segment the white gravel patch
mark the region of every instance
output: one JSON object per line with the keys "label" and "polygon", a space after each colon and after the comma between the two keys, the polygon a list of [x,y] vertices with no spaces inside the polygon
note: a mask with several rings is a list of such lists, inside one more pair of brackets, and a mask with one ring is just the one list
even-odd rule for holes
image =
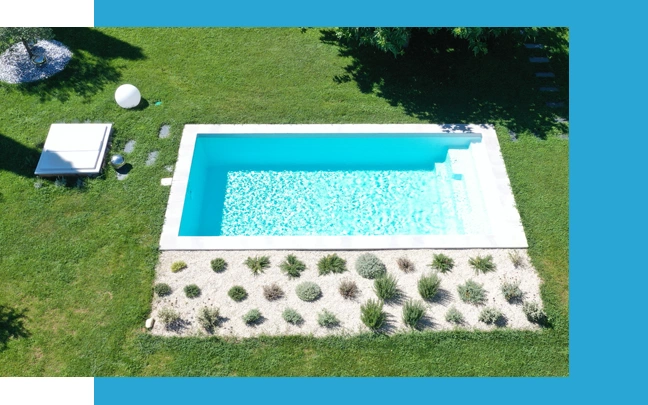
{"label": "white gravel patch", "polygon": [[[162,251],[156,271],[156,283],[166,283],[172,287],[172,294],[165,297],[153,296],[152,315],[157,321],[151,333],[166,336],[191,336],[208,334],[197,323],[198,310],[205,306],[219,308],[223,321],[213,334],[222,336],[245,337],[264,335],[351,335],[370,331],[360,321],[360,306],[370,298],[376,298],[373,288],[373,281],[362,278],[355,270],[355,258],[367,252],[357,251]],[[457,327],[444,319],[449,307],[455,306],[466,317],[462,328],[488,330],[502,326],[487,325],[478,321],[479,312],[486,306],[496,307],[505,315],[507,328],[532,330],[539,328],[528,321],[522,311],[521,303],[508,303],[500,291],[501,281],[519,281],[525,300],[541,302],[540,291],[541,279],[531,266],[525,250],[517,250],[525,259],[525,267],[515,268],[507,254],[514,250],[500,249],[462,249],[458,250],[391,250],[371,251],[386,264],[387,271],[397,278],[403,297],[398,303],[385,304],[384,309],[388,316],[388,326],[384,331],[390,334],[408,330],[402,321],[402,305],[410,297],[421,301],[416,284],[421,276],[433,271],[426,266],[432,261],[433,253],[444,253],[455,260],[454,270],[440,275],[441,281],[440,290],[434,301],[425,303],[427,313],[422,330],[449,330]],[[469,279],[482,283],[488,295],[484,305],[479,306],[463,303],[458,296],[457,286]],[[317,263],[322,256],[335,253],[347,261],[348,272],[318,276]],[[321,298],[313,302],[303,302],[296,296],[295,287],[303,281],[313,281],[323,289]],[[308,266],[299,278],[291,279],[279,269],[279,265],[291,252]],[[495,272],[479,275],[468,264],[469,258],[491,254],[497,267]],[[270,256],[272,266],[256,277],[243,263],[248,256]],[[181,327],[169,329],[156,317],[161,308],[172,308],[182,316]],[[345,279],[356,281],[361,293],[355,300],[344,299],[338,292],[339,283]],[[329,329],[318,325],[316,315],[324,309],[333,312],[341,322],[339,327]],[[263,296],[263,285],[278,283],[285,293],[285,297],[269,303]],[[290,325],[282,319],[282,311],[288,307],[298,310],[306,322],[299,326]],[[247,326],[240,317],[255,307],[263,314],[263,322],[255,326]],[[226,293],[234,285],[242,285],[248,292],[248,298],[237,304]],[[416,265],[413,273],[402,273],[395,261],[400,257],[407,257]],[[223,273],[214,273],[209,261],[220,256],[227,261],[228,267]],[[191,283],[200,286],[202,294],[194,299],[186,298],[183,288]],[[176,273],[171,272],[171,263],[181,260],[188,264],[188,268]]]}
{"label": "white gravel patch", "polygon": [[63,70],[72,57],[72,52],[64,45],[60,42],[53,40],[40,40],[32,48],[34,54],[44,54],[48,61],[43,65],[39,66],[32,63],[26,50],[21,42],[14,44],[0,56],[0,81],[13,84],[32,82],[47,78]]}

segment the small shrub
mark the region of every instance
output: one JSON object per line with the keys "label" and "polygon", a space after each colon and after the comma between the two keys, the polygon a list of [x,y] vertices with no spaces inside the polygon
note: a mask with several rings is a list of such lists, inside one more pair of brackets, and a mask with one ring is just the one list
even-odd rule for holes
{"label": "small shrub", "polygon": [[203,307],[199,312],[198,318],[198,322],[202,328],[209,332],[211,332],[218,326],[220,321],[219,312],[219,308],[213,308]]}
{"label": "small shrub", "polygon": [[159,283],[154,286],[154,292],[160,297],[171,295],[172,291],[169,285],[165,283]]}
{"label": "small shrub", "polygon": [[200,288],[196,285],[192,284],[190,285],[185,286],[184,290],[185,294],[188,298],[195,298],[199,296],[200,296],[201,292]]}
{"label": "small shrub", "polygon": [[301,300],[309,302],[314,301],[321,296],[321,291],[320,287],[316,284],[312,282],[304,282],[296,286],[296,292],[297,295]]}
{"label": "small shrub", "polygon": [[438,292],[441,281],[437,273],[433,273],[421,277],[418,282],[418,289],[419,293],[424,300],[432,300],[437,293]]}
{"label": "small shrub", "polygon": [[462,313],[453,306],[446,312],[446,313],[445,317],[446,321],[457,324],[462,324],[464,321],[464,317]]}
{"label": "small shrub", "polygon": [[303,323],[303,317],[295,310],[291,308],[288,308],[283,311],[282,316],[285,321],[291,324],[296,325]]}
{"label": "small shrub", "polygon": [[257,275],[264,272],[266,268],[270,268],[270,261],[269,256],[263,256],[259,257],[257,256],[253,258],[252,257],[248,257],[245,262],[245,265],[251,270],[253,274]]}
{"label": "small shrub", "polygon": [[480,272],[485,273],[495,271],[496,267],[493,261],[492,255],[488,255],[484,257],[478,255],[477,257],[469,259],[469,265],[478,273]]}
{"label": "small shrub", "polygon": [[485,307],[481,312],[478,318],[479,321],[488,324],[493,324],[497,322],[503,318],[502,312],[495,308],[491,307]]}
{"label": "small shrub", "polygon": [[511,302],[515,300],[521,300],[523,296],[523,293],[519,287],[520,283],[518,282],[503,282],[501,285],[501,291],[507,301]]}
{"label": "small shrub", "polygon": [[255,324],[259,322],[261,320],[262,316],[261,312],[257,309],[253,309],[249,311],[242,317],[242,318],[245,323],[249,325]]}
{"label": "small shrub", "polygon": [[354,281],[348,280],[342,280],[339,286],[339,291],[342,296],[346,299],[352,299],[356,297],[359,291],[357,285]]}
{"label": "small shrub", "polygon": [[386,319],[386,315],[383,309],[383,303],[377,300],[369,299],[366,303],[361,306],[361,320],[366,326],[372,330],[377,330],[381,328],[384,324]]}
{"label": "small shrub", "polygon": [[545,312],[538,303],[534,302],[524,302],[523,307],[523,311],[529,321],[534,323],[541,324],[545,323],[547,320],[547,316]]}
{"label": "small shrub", "polygon": [[174,310],[170,308],[163,308],[158,312],[158,316],[161,321],[164,325],[168,327],[173,325],[180,321],[180,317],[179,313]]}
{"label": "small shrub", "polygon": [[185,269],[188,267],[186,263],[183,261],[177,261],[173,263],[171,267],[171,271],[175,273]]}
{"label": "small shrub", "polygon": [[336,254],[332,254],[322,257],[318,262],[318,271],[319,275],[326,275],[332,273],[338,274],[347,271],[346,263],[347,262]]}
{"label": "small shrub", "polygon": [[426,310],[424,304],[419,301],[409,300],[404,304],[403,309],[402,315],[403,322],[409,327],[413,329],[417,328],[421,320],[425,315]]}
{"label": "small shrub", "polygon": [[340,323],[336,316],[328,310],[324,309],[321,313],[318,314],[318,323],[320,326],[329,328],[334,327],[339,325]]}
{"label": "small shrub", "polygon": [[457,290],[460,297],[462,301],[476,305],[480,304],[484,302],[486,298],[485,290],[483,288],[483,284],[480,284],[472,280],[468,280],[463,284],[458,286]]}
{"label": "small shrub", "polygon": [[291,278],[295,278],[300,277],[301,273],[306,269],[306,265],[295,256],[291,254],[286,257],[285,261],[280,264],[279,268]]}
{"label": "small shrub", "polygon": [[441,273],[445,273],[453,269],[455,263],[453,259],[448,256],[444,254],[433,254],[433,260],[428,266],[433,269],[440,271]]}
{"label": "small shrub", "polygon": [[378,257],[371,253],[365,253],[359,257],[356,261],[356,269],[358,273],[363,277],[369,279],[373,279],[377,278],[386,274],[386,267],[382,261]]}
{"label": "small shrub", "polygon": [[517,251],[512,251],[514,252],[509,252],[508,255],[511,261],[515,268],[517,268],[524,267],[525,263],[524,259],[521,254]]}
{"label": "small shrub", "polygon": [[397,264],[400,270],[406,273],[409,273],[414,271],[414,263],[410,260],[408,258],[402,257],[397,259]]}
{"label": "small shrub", "polygon": [[284,291],[275,283],[272,284],[267,286],[263,286],[263,294],[265,298],[269,301],[273,301],[282,298],[284,295]]}
{"label": "small shrub", "polygon": [[374,290],[377,296],[384,301],[388,301],[397,298],[400,294],[397,281],[391,274],[387,274],[387,275],[379,277],[374,280]]}
{"label": "small shrub", "polygon": [[228,292],[228,296],[232,299],[237,302],[239,302],[245,299],[248,295],[245,289],[241,286],[233,286]]}
{"label": "small shrub", "polygon": [[219,273],[224,271],[227,267],[227,263],[224,259],[220,258],[216,258],[216,259],[211,260],[210,264],[213,271]]}

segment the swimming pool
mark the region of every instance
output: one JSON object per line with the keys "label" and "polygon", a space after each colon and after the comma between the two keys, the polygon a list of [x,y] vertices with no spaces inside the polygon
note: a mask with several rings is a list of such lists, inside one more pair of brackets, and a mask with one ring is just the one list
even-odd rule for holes
{"label": "swimming pool", "polygon": [[187,125],[184,130],[161,240],[161,249],[348,249],[446,247],[526,247],[526,241],[513,200],[494,129],[484,126],[388,125]]}

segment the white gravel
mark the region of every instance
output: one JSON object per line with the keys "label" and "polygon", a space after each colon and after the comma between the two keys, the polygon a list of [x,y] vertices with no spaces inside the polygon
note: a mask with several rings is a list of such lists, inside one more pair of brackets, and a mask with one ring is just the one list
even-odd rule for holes
{"label": "white gravel", "polygon": [[[223,321],[213,334],[222,336],[247,337],[262,335],[292,335],[301,334],[319,336],[334,334],[355,334],[369,331],[360,321],[360,305],[370,298],[376,298],[373,288],[373,281],[360,277],[355,269],[356,258],[366,252],[357,251],[162,251],[156,271],[156,283],[168,283],[173,290],[172,294],[162,298],[154,296],[151,316],[156,318],[159,310],[168,306],[180,313],[182,320],[181,327],[168,330],[158,318],[151,333],[158,335],[175,336],[205,335],[196,319],[199,309],[205,306],[219,308]],[[462,249],[458,250],[392,250],[372,251],[386,264],[388,272],[397,277],[404,298],[398,303],[384,305],[389,324],[385,331],[390,334],[408,330],[401,320],[402,304],[409,298],[420,300],[417,288],[418,278],[432,271],[426,266],[432,261],[433,253],[444,253],[455,260],[455,269],[440,276],[442,280],[439,293],[433,302],[426,303],[427,317],[423,323],[423,330],[444,330],[456,327],[444,319],[450,306],[455,306],[465,317],[463,328],[489,330],[497,327],[478,322],[478,315],[485,306],[493,306],[501,310],[507,319],[505,327],[517,329],[538,329],[523,315],[521,303],[511,304],[505,300],[500,290],[501,281],[519,281],[525,300],[541,302],[540,291],[541,280],[530,264],[525,250],[518,250],[525,259],[525,266],[517,269],[511,264],[507,249]],[[488,296],[485,305],[477,306],[464,303],[458,298],[457,287],[469,278],[483,284]],[[318,276],[317,263],[320,258],[331,253],[336,253],[347,261],[348,272]],[[298,279],[290,279],[279,269],[279,265],[291,252],[306,264],[307,268]],[[322,288],[322,297],[314,302],[303,302],[295,295],[295,286],[304,281],[313,281]],[[478,274],[467,264],[470,257],[491,254],[497,267],[496,271],[486,274]],[[243,263],[248,256],[270,256],[272,266],[256,277]],[[342,298],[338,291],[338,285],[342,279],[354,280],[360,289],[359,298],[350,301]],[[342,323],[339,327],[330,329],[318,326],[316,315],[324,309],[332,311]],[[285,297],[270,303],[262,294],[263,285],[278,283],[285,292]],[[306,321],[300,326],[293,326],[284,321],[281,315],[286,307],[296,309]],[[240,318],[252,308],[259,308],[265,321],[255,326],[248,326]],[[248,298],[237,304],[226,294],[233,285],[241,285],[248,291]],[[415,263],[415,272],[405,274],[397,267],[396,259],[405,256]],[[220,256],[228,262],[228,269],[221,273],[212,272],[210,260]],[[200,297],[192,299],[186,298],[183,289],[188,284],[196,284],[203,290]],[[171,263],[180,260],[185,261],[189,268],[176,273],[171,273]]]}
{"label": "white gravel", "polygon": [[32,47],[34,54],[44,54],[48,60],[44,65],[38,66],[32,63],[26,50],[21,42],[14,44],[0,56],[0,81],[13,84],[32,82],[47,78],[63,70],[72,57],[72,52],[64,45],[60,42],[53,40],[41,40]]}

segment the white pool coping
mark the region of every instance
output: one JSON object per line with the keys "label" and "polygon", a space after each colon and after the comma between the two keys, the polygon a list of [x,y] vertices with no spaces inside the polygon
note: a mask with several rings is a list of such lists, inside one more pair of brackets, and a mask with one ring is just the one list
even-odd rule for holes
{"label": "white pool coping", "polygon": [[[435,124],[305,124],[286,125],[247,124],[243,125],[185,125],[181,141],[160,241],[160,250],[361,250],[384,249],[458,248],[527,248],[528,244],[515,203],[495,130],[491,125]],[[480,147],[474,148],[473,155],[478,172],[480,186],[488,214],[492,232],[487,235],[405,235],[381,236],[178,236],[195,144],[198,134],[292,134],[314,133],[345,134],[377,133],[402,134],[438,134],[462,136],[469,134],[481,135]]]}

